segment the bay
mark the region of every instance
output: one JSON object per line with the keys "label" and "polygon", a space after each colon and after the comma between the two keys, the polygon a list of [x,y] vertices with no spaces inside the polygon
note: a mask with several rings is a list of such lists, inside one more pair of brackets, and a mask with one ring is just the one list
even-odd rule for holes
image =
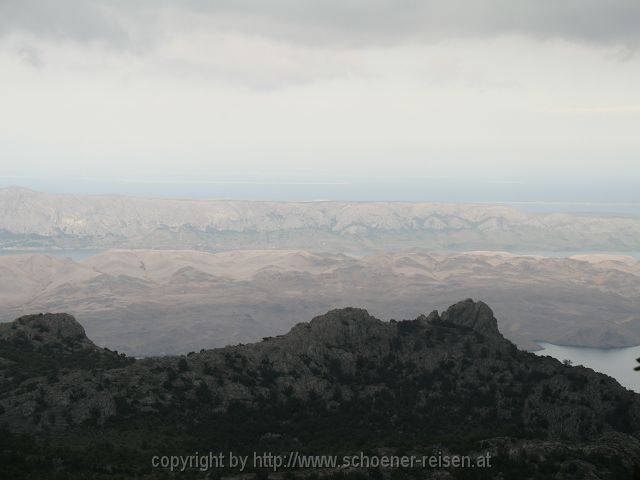
{"label": "bay", "polygon": [[543,342],[538,342],[542,350],[533,352],[538,355],[547,355],[562,361],[566,359],[571,361],[574,366],[581,365],[606,374],[614,378],[622,385],[640,394],[640,371],[634,371],[634,367],[639,365],[635,359],[640,357],[640,346],[621,348],[611,348],[605,349],[599,348],[564,346]]}

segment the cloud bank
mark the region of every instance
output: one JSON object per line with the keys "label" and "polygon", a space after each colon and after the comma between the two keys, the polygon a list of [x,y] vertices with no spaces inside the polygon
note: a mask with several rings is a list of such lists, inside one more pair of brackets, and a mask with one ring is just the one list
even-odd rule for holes
{"label": "cloud bank", "polygon": [[[411,188],[429,198],[434,185],[423,179],[445,178],[466,191],[469,185],[490,185],[491,198],[521,199],[520,191],[530,190],[525,199],[574,198],[574,191],[608,190],[596,198],[638,199],[640,84],[640,2],[636,0],[473,0],[325,0],[319,1],[291,0],[0,0],[0,178],[41,178],[126,179],[132,182],[227,184],[351,184],[352,179],[368,178],[362,197],[394,178],[411,179]],[[477,187],[467,197],[490,198]],[[316,198],[332,198],[321,191]]]}
{"label": "cloud bank", "polygon": [[152,41],[165,35],[197,25],[201,27],[316,45],[378,45],[406,41],[436,41],[444,39],[474,36],[485,37],[516,34],[541,38],[561,38],[571,41],[610,45],[615,44],[635,48],[640,43],[640,4],[635,0],[567,0],[552,2],[536,0],[481,0],[477,1],[459,0],[270,0],[139,0],[134,2],[123,0],[102,1],[94,0],[4,0],[0,5],[0,33],[27,32],[41,37],[86,42],[97,41],[120,47],[138,45],[142,37]]}

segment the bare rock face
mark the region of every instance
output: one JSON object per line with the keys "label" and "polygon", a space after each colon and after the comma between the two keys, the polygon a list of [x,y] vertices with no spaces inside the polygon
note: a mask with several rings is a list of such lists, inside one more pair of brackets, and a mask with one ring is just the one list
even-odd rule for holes
{"label": "bare rock face", "polygon": [[450,322],[460,326],[466,327],[478,332],[489,335],[500,335],[498,328],[497,321],[494,316],[493,312],[489,306],[482,302],[474,302],[471,298],[451,306],[442,314],[442,321],[446,322]]}
{"label": "bare rock face", "polygon": [[383,335],[387,329],[385,324],[369,314],[366,310],[357,308],[344,308],[346,309],[333,310],[323,315],[314,318],[311,322],[300,324],[293,329],[290,335],[300,338],[306,344],[313,344],[324,345],[339,348],[359,348],[366,346],[372,335]]}

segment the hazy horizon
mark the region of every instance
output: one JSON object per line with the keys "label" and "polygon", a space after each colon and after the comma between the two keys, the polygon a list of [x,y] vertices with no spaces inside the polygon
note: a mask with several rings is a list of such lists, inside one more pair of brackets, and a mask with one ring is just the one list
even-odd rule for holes
{"label": "hazy horizon", "polygon": [[259,2],[111,2],[66,0],[54,3],[28,1],[0,3],[0,103],[0,185],[18,185],[51,192],[284,200],[338,200],[640,202],[640,141],[637,132],[640,110],[639,10],[634,2],[565,2],[548,6],[529,0],[512,9],[495,0],[469,6],[466,2],[401,1],[299,3],[281,0],[264,5]]}
{"label": "hazy horizon", "polygon": [[363,201],[504,204],[526,211],[543,212],[603,213],[626,215],[640,215],[640,194],[633,178],[626,179],[629,186],[601,184],[597,187],[589,185],[563,185],[562,178],[553,183],[534,185],[519,182],[503,183],[470,179],[466,181],[454,178],[347,179],[331,181],[245,181],[237,180],[174,182],[140,182],[128,181],[102,182],[90,179],[72,180],[31,179],[10,177],[0,179],[0,188],[14,187],[55,194],[84,195],[123,195],[137,197],[290,202],[331,201],[358,202]]}

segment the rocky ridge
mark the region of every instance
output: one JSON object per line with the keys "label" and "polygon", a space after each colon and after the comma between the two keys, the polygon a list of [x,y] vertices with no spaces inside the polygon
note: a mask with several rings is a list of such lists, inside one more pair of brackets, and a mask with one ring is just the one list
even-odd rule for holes
{"label": "rocky ridge", "polygon": [[[557,469],[558,478],[583,478],[586,471],[604,478],[629,478],[640,463],[640,396],[623,388],[611,378],[582,367],[569,367],[549,357],[539,357],[519,350],[499,333],[493,311],[484,303],[465,300],[440,313],[419,316],[415,320],[382,322],[361,309],[350,308],[335,310],[294,327],[287,335],[265,339],[260,343],[207,350],[184,357],[150,358],[131,362],[112,352],[104,352],[115,363],[107,364],[89,360],[84,364],[64,365],[58,360],[69,355],[68,351],[50,350],[51,362],[29,371],[4,356],[1,369],[0,424],[45,438],[55,432],[100,432],[100,436],[126,438],[145,432],[146,449],[203,447],[269,449],[349,450],[367,448],[397,448],[404,444],[427,448],[441,443],[462,452],[486,447],[501,459],[501,471],[507,472],[516,465]],[[34,332],[42,322],[53,331],[58,324],[63,339],[72,337],[78,348],[90,347],[85,339],[71,333],[80,331],[67,316],[33,316],[21,320],[16,328]],[[0,358],[15,345],[16,336],[5,335],[13,326],[2,326]],[[55,334],[33,350],[37,351],[62,338]],[[536,454],[528,458],[524,451]]]}

